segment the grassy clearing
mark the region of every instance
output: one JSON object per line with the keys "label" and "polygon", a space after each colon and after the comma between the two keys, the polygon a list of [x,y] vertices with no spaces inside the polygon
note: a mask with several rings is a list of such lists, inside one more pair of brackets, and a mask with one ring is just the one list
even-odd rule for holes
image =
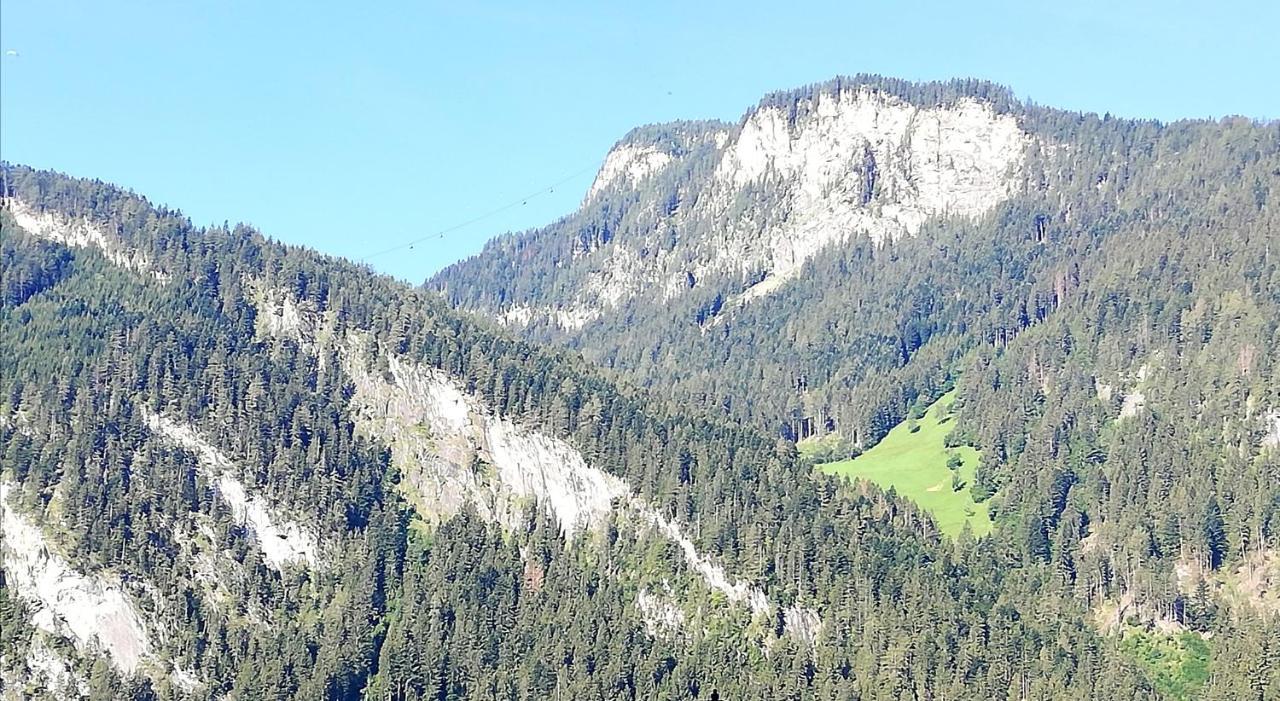
{"label": "grassy clearing", "polygon": [[[918,421],[905,421],[892,429],[882,441],[855,459],[820,464],[818,468],[829,474],[842,475],[852,479],[866,479],[885,489],[893,487],[899,495],[911,500],[931,513],[943,533],[953,537],[961,532],[965,523],[969,523],[975,537],[989,533],[992,527],[986,503],[975,503],[969,490],[980,458],[979,451],[971,447],[946,448],[944,440],[953,427],[950,409],[956,397],[954,390],[938,398]],[[947,465],[954,456],[961,463],[953,470]]]}
{"label": "grassy clearing", "polygon": [[796,443],[796,447],[801,456],[805,457],[815,464],[834,462],[849,459],[858,452],[847,439],[833,433],[822,436],[812,436]]}
{"label": "grassy clearing", "polygon": [[1146,671],[1157,691],[1172,699],[1193,699],[1209,677],[1210,651],[1207,641],[1195,633],[1186,632],[1175,635],[1164,635],[1137,629],[1130,629],[1125,632],[1120,645],[1122,650],[1134,658]]}

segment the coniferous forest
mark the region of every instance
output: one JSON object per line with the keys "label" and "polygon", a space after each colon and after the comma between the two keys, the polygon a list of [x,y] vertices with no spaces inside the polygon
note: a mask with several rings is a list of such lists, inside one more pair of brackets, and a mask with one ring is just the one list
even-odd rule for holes
{"label": "coniferous forest", "polygon": [[[1216,699],[1280,699],[1280,124],[1242,119],[1161,123],[1065,112],[1021,102],[1001,87],[970,81],[921,85],[865,76],[769,96],[756,109],[783,107],[800,122],[819,96],[867,88],[919,106],[980,100],[1055,148],[1029,146],[1016,192],[981,217],[931,217],[916,234],[884,243],[856,233],[810,258],[787,284],[748,305],[730,302],[757,278],[705,277],[676,299],[639,295],[577,329],[539,321],[515,328],[492,319],[512,303],[555,303],[588,276],[571,263],[628,243],[712,237],[717,222],[673,219],[703,193],[716,165],[706,130],[743,127],[690,121],[637,129],[621,143],[661,146],[684,160],[650,179],[616,186],[548,227],[498,238],[481,253],[415,288],[347,261],[279,243],[246,226],[205,227],[111,184],[8,164],[0,246],[0,478],[7,513],[35,525],[44,541],[22,560],[8,519],[0,603],[0,697],[123,699]],[[522,498],[513,518],[493,518],[497,497],[427,511],[426,466],[400,460],[396,441],[368,429],[370,407],[398,417],[393,401],[365,402],[370,386],[413,394],[405,366],[451,382],[479,414],[572,450],[619,489],[600,523],[568,530],[556,499]],[[814,464],[862,454],[953,389],[948,446],[973,446],[982,457],[967,491],[991,513],[990,534],[943,535],[930,513],[896,490],[827,475]],[[34,565],[57,559],[80,578],[119,590],[145,629],[146,650],[133,670],[24,586]],[[155,429],[157,416],[189,428],[223,456],[226,473],[265,510],[315,536],[318,556],[282,564],[199,451]],[[459,469],[482,488],[506,479],[497,444],[472,448]],[[762,221],[783,206],[767,181],[738,202],[737,217]],[[440,456],[454,449],[437,426],[403,421],[394,428]],[[710,562],[731,582],[721,588],[701,563]],[[649,524],[678,523],[685,541]],[[271,325],[300,314],[284,333]]]}

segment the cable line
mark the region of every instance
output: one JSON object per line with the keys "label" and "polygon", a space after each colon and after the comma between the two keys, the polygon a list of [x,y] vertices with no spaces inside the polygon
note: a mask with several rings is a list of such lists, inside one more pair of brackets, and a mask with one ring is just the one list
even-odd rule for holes
{"label": "cable line", "polygon": [[557,187],[573,180],[588,172],[597,170],[600,163],[595,163],[569,175],[562,179],[527,195],[465,221],[418,238],[365,256],[359,259],[362,262],[394,252],[411,248],[417,244],[433,239],[443,239],[445,235],[519,206],[524,206],[532,198],[552,192]]}

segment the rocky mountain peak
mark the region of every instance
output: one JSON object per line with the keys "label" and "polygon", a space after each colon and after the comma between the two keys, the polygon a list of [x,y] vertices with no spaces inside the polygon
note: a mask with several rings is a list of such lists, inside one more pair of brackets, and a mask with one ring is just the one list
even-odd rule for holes
{"label": "rocky mountain peak", "polygon": [[[866,82],[838,82],[764,100],[733,126],[715,122],[682,122],[636,129],[610,150],[578,213],[550,227],[518,237],[519,245],[492,245],[477,259],[460,264],[438,278],[445,285],[472,267],[508,266],[517,249],[525,258],[572,245],[570,260],[557,260],[551,269],[517,273],[512,285],[491,296],[472,294],[475,306],[515,325],[547,323],[572,332],[639,297],[665,302],[712,283],[725,299],[746,302],[779,288],[823,248],[864,235],[878,244],[917,234],[929,218],[981,216],[1018,191],[1030,136],[998,102],[964,93],[916,96]],[[524,274],[539,277],[538,284],[522,284]]]}

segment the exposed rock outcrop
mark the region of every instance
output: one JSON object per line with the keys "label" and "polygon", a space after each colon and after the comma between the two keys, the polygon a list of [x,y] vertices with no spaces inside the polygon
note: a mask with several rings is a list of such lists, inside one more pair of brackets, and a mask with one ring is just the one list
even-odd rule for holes
{"label": "exposed rock outcrop", "polygon": [[653,591],[647,588],[642,588],[637,592],[636,606],[645,624],[647,630],[651,636],[672,635],[680,633],[685,625],[686,617],[669,584],[664,582],[660,591]]}
{"label": "exposed rock outcrop", "polygon": [[1267,448],[1276,449],[1280,449],[1280,409],[1272,409],[1264,414],[1262,420],[1264,432],[1262,439],[1262,445]]}
{"label": "exposed rock outcrop", "polygon": [[89,690],[87,683],[75,672],[72,661],[48,643],[45,631],[37,631],[33,636],[24,659],[20,661],[7,659],[10,651],[0,651],[0,701],[25,701],[33,689],[43,690],[42,698],[57,699],[61,701],[88,698]]}
{"label": "exposed rock outcrop", "polygon": [[[822,249],[863,234],[879,244],[918,234],[927,220],[937,217],[974,217],[986,214],[1021,188],[1023,163],[1032,140],[1012,115],[999,113],[990,103],[970,98],[924,107],[864,84],[798,97],[792,104],[767,104],[750,111],[739,126],[653,127],[624,139],[607,155],[583,208],[612,192],[611,208],[624,207],[622,217],[651,222],[576,250],[571,261],[561,261],[546,274],[558,280],[554,301],[515,292],[490,311],[508,325],[524,325],[544,321],[572,333],[637,296],[666,301],[686,293],[705,279],[739,279],[747,283],[746,291],[726,290],[742,303],[777,290]],[[481,255],[517,255],[518,246]]]}
{"label": "exposed rock outcrop", "polygon": [[817,96],[807,117],[794,120],[780,107],[762,108],[749,117],[715,171],[712,217],[723,218],[736,191],[765,182],[779,191],[787,216],[753,237],[742,224],[705,243],[707,252],[717,251],[721,266],[732,262],[769,271],[769,278],[788,278],[823,247],[861,232],[880,242],[918,233],[926,219],[936,216],[976,216],[988,211],[1015,191],[1028,139],[1012,116],[997,114],[989,105],[969,99],[944,107],[923,108],[867,88]]}
{"label": "exposed rock outcrop", "polygon": [[98,251],[113,263],[134,272],[146,274],[157,280],[168,281],[169,275],[156,269],[146,255],[130,248],[117,237],[109,233],[101,226],[85,218],[73,219],[51,212],[42,212],[20,200],[9,199],[9,210],[18,226],[34,236],[76,248],[90,248]]}
{"label": "exposed rock outcrop", "polygon": [[535,498],[550,508],[566,535],[602,524],[612,508],[612,501],[629,492],[621,479],[587,465],[581,454],[563,441],[520,426],[491,412],[477,399],[466,394],[442,372],[389,355],[385,373],[366,366],[367,338],[351,333],[339,354],[343,367],[356,386],[351,406],[360,432],[390,447],[393,461],[412,489],[409,497],[422,515],[433,520],[456,514],[465,502],[473,504],[485,517],[511,528],[518,526],[526,503]]}
{"label": "exposed rock outcrop", "polygon": [[235,476],[233,463],[216,448],[203,439],[193,428],[156,414],[147,413],[145,419],[149,428],[195,454],[203,471],[214,484],[218,494],[227,504],[234,518],[252,533],[262,552],[267,565],[278,570],[289,564],[301,563],[313,568],[319,566],[319,546],[317,537],[312,531],[295,521],[281,517],[264,497],[250,492]]}
{"label": "exposed rock outcrop", "polygon": [[625,179],[634,182],[641,180],[671,163],[672,156],[651,146],[630,144],[626,144],[617,147],[608,154],[585,198],[589,201],[607,187]]}
{"label": "exposed rock outcrop", "polygon": [[[9,586],[36,609],[31,621],[38,629],[73,640],[79,649],[104,653],[121,672],[132,675],[142,661],[151,655],[151,645],[143,620],[118,580],[105,574],[87,575],[78,571],[63,557],[55,552],[38,526],[12,508],[8,501],[13,485],[0,482],[0,522],[3,526],[3,545],[0,549]],[[61,667],[51,659],[35,660],[37,666],[56,677],[62,678]]]}

